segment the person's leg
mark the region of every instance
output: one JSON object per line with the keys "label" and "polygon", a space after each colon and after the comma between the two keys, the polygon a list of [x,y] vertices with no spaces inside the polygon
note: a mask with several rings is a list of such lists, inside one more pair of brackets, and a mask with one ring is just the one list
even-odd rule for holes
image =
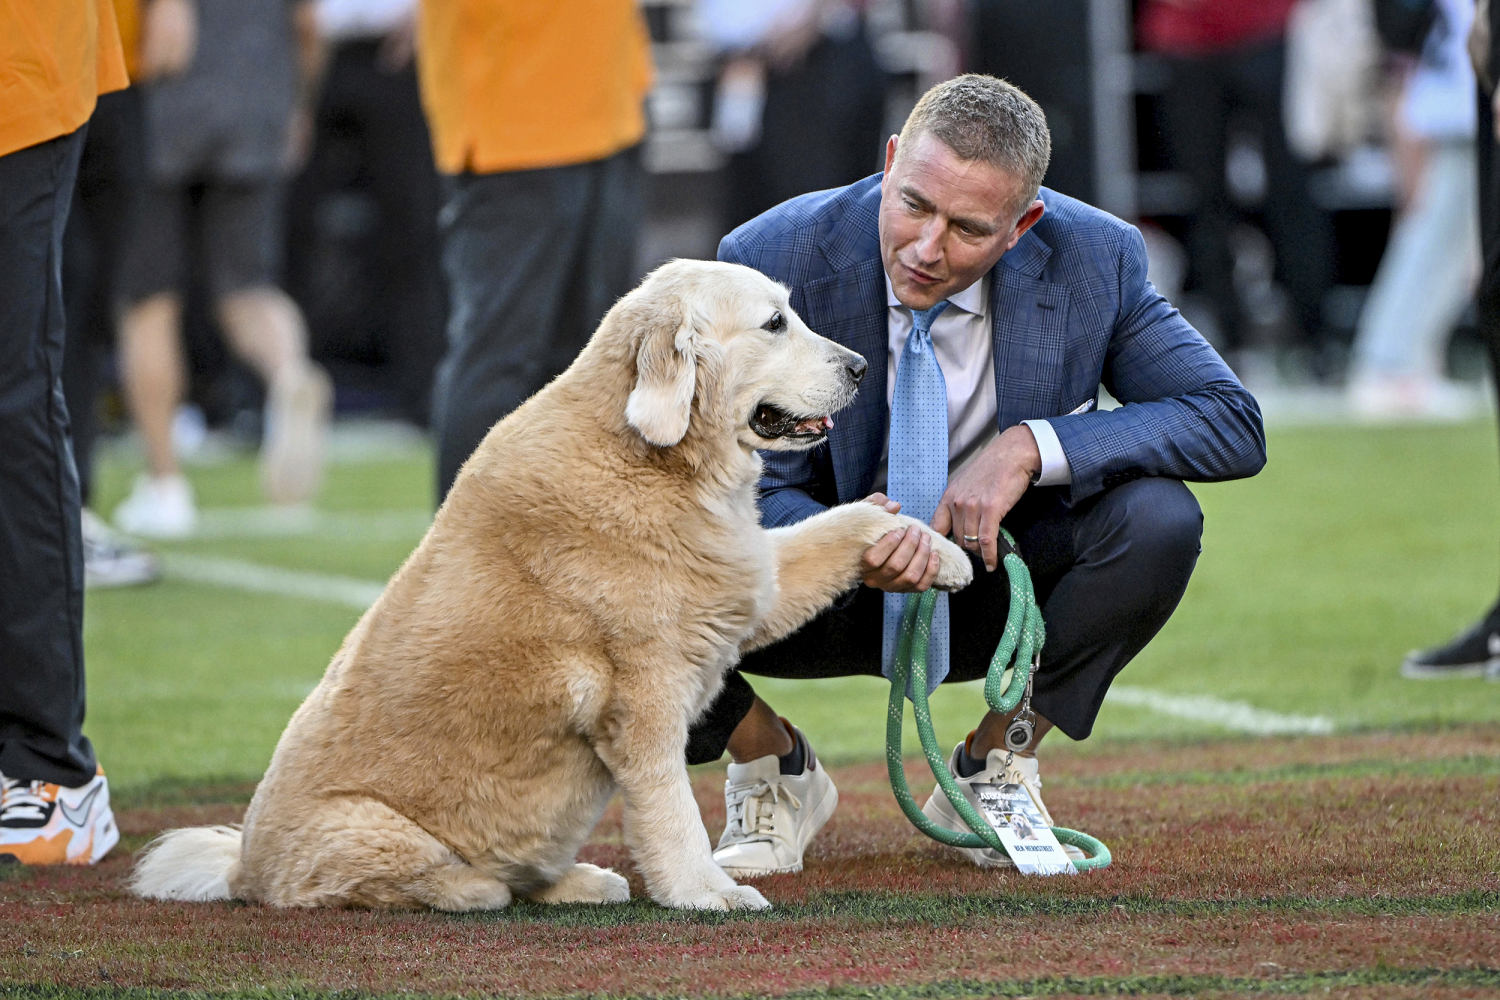
{"label": "person's leg", "polygon": [[202,204],[205,244],[209,249],[208,280],[217,318],[233,354],[255,371],[267,388],[260,467],[263,492],[272,503],[295,504],[312,498],[321,482],[333,394],[328,376],[310,360],[309,335],[300,308],[278,285],[282,245],[282,184],[274,179],[240,183],[216,182],[205,186]]}
{"label": "person's leg", "polygon": [[68,419],[61,389],[64,325],[60,264],[64,230],[84,136],[82,131],[0,157],[0,441],[0,559],[0,773],[10,780],[38,780],[73,787],[89,783],[98,767],[92,746],[82,732],[85,704],[84,655],[82,639],[83,579],[78,482],[68,439]]}
{"label": "person's leg", "polygon": [[450,294],[447,350],[437,370],[433,403],[433,428],[437,449],[437,498],[445,497],[462,465],[493,425],[570,364],[591,333],[593,326],[561,328],[567,290],[574,288],[580,250],[595,220],[586,217],[603,164],[596,162],[563,167],[488,174],[464,174],[445,178],[446,200],[440,216],[443,239],[443,263]]}
{"label": "person's leg", "polygon": [[121,269],[122,297],[126,304],[119,325],[118,359],[123,399],[145,451],[146,472],[138,478],[131,494],[114,512],[115,524],[129,533],[153,537],[181,537],[191,533],[196,525],[196,510],[190,486],[182,473],[173,443],[173,420],[186,388],[181,329],[184,250],[188,211],[187,189],[169,184],[148,183],[141,197],[133,245]]}
{"label": "person's leg", "polygon": [[[1489,352],[1493,386],[1500,386],[1500,152],[1495,139],[1495,125],[1489,96],[1481,90],[1478,94],[1477,169],[1479,227],[1482,256],[1482,267],[1475,300],[1478,330]],[[1477,621],[1444,644],[1408,653],[1401,667],[1403,676],[1416,679],[1481,676],[1500,682],[1500,597]],[[1491,394],[1500,410],[1500,392]]]}
{"label": "person's leg", "polygon": [[1229,62],[1235,81],[1236,104],[1255,121],[1267,180],[1261,211],[1274,256],[1276,281],[1287,291],[1296,325],[1304,346],[1312,350],[1315,364],[1321,369],[1319,358],[1328,349],[1323,311],[1324,300],[1333,285],[1338,248],[1332,215],[1312,196],[1312,167],[1289,147],[1284,116],[1286,46],[1281,38],[1233,52]]}
{"label": "person's leg", "polygon": [[1218,329],[1211,331],[1211,338],[1223,352],[1237,351],[1245,346],[1242,341],[1242,310],[1234,280],[1230,236],[1238,214],[1227,190],[1226,157],[1231,110],[1222,62],[1218,56],[1167,59],[1171,77],[1160,101],[1163,124],[1172,166],[1184,175],[1191,186],[1183,240],[1189,263],[1187,280],[1189,288],[1201,295]]}
{"label": "person's leg", "polygon": [[1359,413],[1372,416],[1443,415],[1447,400],[1437,396],[1448,339],[1471,298],[1473,268],[1479,252],[1474,149],[1467,143],[1437,143],[1429,148],[1424,171],[1411,203],[1400,218],[1383,255],[1368,298],[1359,318],[1349,382],[1352,402]]}

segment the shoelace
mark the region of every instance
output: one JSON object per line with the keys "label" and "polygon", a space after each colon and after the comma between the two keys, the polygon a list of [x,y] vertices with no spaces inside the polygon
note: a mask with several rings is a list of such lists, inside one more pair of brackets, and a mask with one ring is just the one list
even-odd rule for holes
{"label": "shoelace", "polygon": [[0,791],[0,823],[22,819],[41,819],[45,817],[50,803],[42,794],[45,783],[41,781],[25,782],[19,779],[6,779],[3,787]]}
{"label": "shoelace", "polygon": [[[784,798],[792,809],[801,809],[801,801],[781,784],[760,779],[754,784],[731,789],[729,808],[729,826],[740,835],[748,837],[752,835],[769,836],[774,835],[774,805]],[[747,826],[746,817],[753,812],[754,827]],[[753,802],[753,810],[748,806]]]}

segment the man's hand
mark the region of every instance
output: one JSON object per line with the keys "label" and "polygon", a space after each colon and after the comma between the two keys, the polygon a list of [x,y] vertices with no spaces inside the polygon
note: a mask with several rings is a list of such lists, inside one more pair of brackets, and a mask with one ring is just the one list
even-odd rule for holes
{"label": "man's hand", "polygon": [[1019,424],[1007,429],[967,461],[951,477],[933,518],[932,528],[940,534],[951,534],[961,547],[980,553],[987,570],[994,571],[999,564],[998,539],[1001,521],[1025,492],[1041,468],[1041,459],[1035,438],[1027,425]]}
{"label": "man's hand", "polygon": [[[920,592],[931,588],[936,579],[940,566],[939,556],[933,551],[930,533],[912,525],[905,529],[892,530],[864,552],[862,558],[862,578],[865,585],[888,592]],[[862,501],[876,504],[891,513],[899,513],[900,504],[881,493],[874,493]]]}

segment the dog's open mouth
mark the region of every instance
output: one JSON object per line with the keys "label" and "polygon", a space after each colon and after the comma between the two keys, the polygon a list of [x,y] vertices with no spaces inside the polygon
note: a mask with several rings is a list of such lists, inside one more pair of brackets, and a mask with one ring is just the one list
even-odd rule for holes
{"label": "dog's open mouth", "polygon": [[749,421],[750,428],[758,435],[766,439],[787,438],[799,440],[814,440],[823,438],[834,425],[831,416],[826,415],[807,417],[800,417],[769,403],[762,403],[756,408]]}

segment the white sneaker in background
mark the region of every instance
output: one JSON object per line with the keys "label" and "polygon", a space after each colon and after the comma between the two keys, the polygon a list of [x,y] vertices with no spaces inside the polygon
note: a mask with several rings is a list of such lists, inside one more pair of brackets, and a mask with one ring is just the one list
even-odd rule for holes
{"label": "white sneaker in background", "polygon": [[193,490],[186,478],[180,475],[155,477],[143,473],[136,478],[131,494],[114,510],[114,524],[127,534],[156,539],[181,539],[190,536],[197,528],[197,510]]}
{"label": "white sneaker in background", "polygon": [[160,577],[159,563],[154,554],[139,547],[111,531],[104,521],[88,508],[83,508],[81,513],[83,556],[86,588],[107,588],[140,585],[153,582]]}
{"label": "white sneaker in background", "polygon": [[260,460],[262,488],[267,498],[274,504],[287,505],[305,502],[313,496],[321,484],[333,398],[332,384],[325,372],[315,364],[307,363],[279,378],[268,387],[265,415],[265,428]]}
{"label": "white sneaker in background", "polygon": [[832,815],[838,802],[837,791],[825,768],[820,764],[801,733],[793,728],[794,738],[801,742],[806,757],[801,774],[781,774],[779,757],[770,755],[741,764],[729,764],[725,791],[727,824],[713,855],[715,861],[733,878],[802,871],[805,847]]}

